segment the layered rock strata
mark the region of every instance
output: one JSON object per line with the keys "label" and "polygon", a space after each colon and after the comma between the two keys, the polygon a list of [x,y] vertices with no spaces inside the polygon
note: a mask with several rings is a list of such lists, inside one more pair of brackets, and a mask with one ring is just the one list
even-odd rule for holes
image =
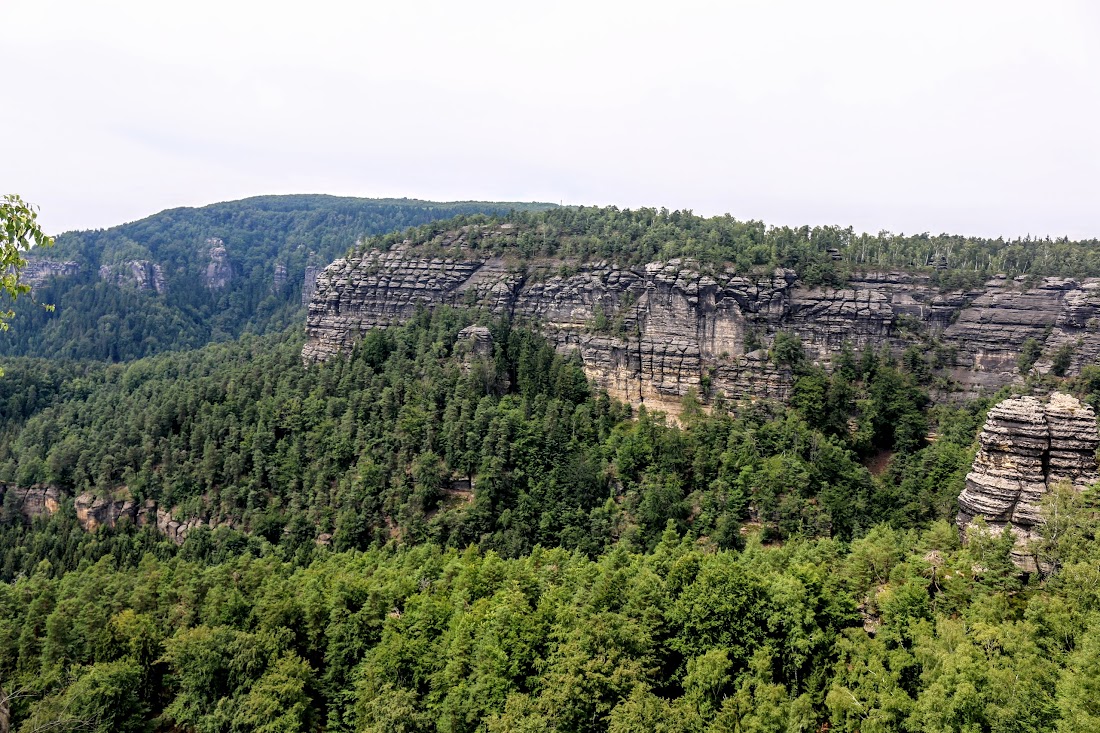
{"label": "layered rock strata", "polygon": [[[317,276],[309,308],[304,361],[321,361],[349,348],[366,331],[411,318],[420,308],[443,304],[472,307],[523,320],[540,328],[563,352],[578,351],[590,376],[618,398],[675,412],[683,396],[693,390],[704,396],[785,398],[790,388],[789,374],[770,363],[764,350],[781,330],[800,337],[811,360],[826,364],[845,341],[855,349],[888,347],[899,353],[915,341],[915,333],[936,339],[955,360],[946,366],[962,398],[990,392],[1021,378],[1015,366],[1024,340],[1034,338],[1045,346],[1037,368],[1044,369],[1059,344],[1073,341],[1072,374],[1100,352],[1100,282],[1048,278],[1029,288],[1025,282],[996,277],[979,290],[940,292],[925,276],[902,273],[866,273],[842,288],[806,287],[787,269],[760,278],[680,260],[630,267],[601,262],[578,265],[565,260],[512,262],[468,245],[466,229],[444,239],[451,257],[421,257],[406,244],[384,252],[373,250],[337,260]],[[510,237],[504,229],[479,236]]]}
{"label": "layered rock strata", "polygon": [[223,241],[218,238],[210,238],[205,241],[205,245],[209,248],[208,262],[203,274],[206,287],[212,290],[224,289],[230,282],[234,275],[232,266],[229,260],[226,248]]}
{"label": "layered rock strata", "polygon": [[288,278],[288,274],[286,265],[282,263],[276,263],[274,270],[272,290],[276,292],[282,288],[286,283]]}
{"label": "layered rock strata", "polygon": [[473,357],[491,357],[494,351],[492,333],[487,327],[472,325],[461,329],[457,336],[457,342],[466,345],[467,354]]}
{"label": "layered rock strata", "polygon": [[316,290],[316,281],[318,276],[321,272],[322,268],[315,266],[307,266],[305,270],[302,289],[301,302],[302,306],[308,306]]}
{"label": "layered rock strata", "polygon": [[166,292],[167,286],[162,267],[157,263],[146,260],[134,260],[112,265],[104,265],[100,266],[98,273],[101,280],[124,286],[133,287],[140,290],[149,290],[161,294]]}
{"label": "layered rock strata", "polygon": [[80,272],[80,264],[74,261],[57,261],[34,258],[28,258],[26,266],[22,269],[21,278],[24,282],[32,287],[40,286],[50,279],[56,277],[64,277],[76,275]]}
{"label": "layered rock strata", "polygon": [[1043,496],[1063,481],[1079,491],[1100,479],[1097,469],[1096,451],[1100,441],[1095,412],[1072,397],[1061,393],[1054,393],[1046,404],[1034,397],[1026,396],[1003,401],[990,410],[979,438],[980,448],[959,499],[958,525],[964,532],[978,516],[994,531],[1011,531],[1016,538],[1013,560],[1021,569],[1031,572],[1044,569],[1028,545],[1039,538],[1038,527],[1042,521],[1040,509]]}
{"label": "layered rock strata", "polygon": [[[107,496],[100,496],[89,493],[80,494],[72,499],[77,521],[84,530],[93,532],[102,527],[114,528],[127,521],[140,526],[153,525],[163,535],[177,544],[182,544],[189,533],[197,527],[208,526],[212,528],[220,525],[233,526],[232,522],[221,522],[195,517],[178,520],[172,511],[159,507],[154,500],[148,499],[140,503],[135,501],[125,486]],[[28,519],[51,516],[59,511],[63,502],[71,496],[56,486],[38,485],[27,488],[0,484],[0,493],[4,498],[4,506],[13,508]]]}

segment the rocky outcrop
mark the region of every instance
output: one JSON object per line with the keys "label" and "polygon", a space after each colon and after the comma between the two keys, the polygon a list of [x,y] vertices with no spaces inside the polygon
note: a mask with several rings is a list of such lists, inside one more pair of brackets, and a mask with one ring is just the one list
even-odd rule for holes
{"label": "rocky outcrop", "polygon": [[[159,507],[153,499],[147,499],[143,502],[135,501],[126,487],[121,487],[105,497],[86,492],[73,498],[73,506],[77,521],[84,530],[91,532],[103,527],[114,528],[128,521],[139,526],[153,525],[165,536],[177,544],[182,544],[189,532],[198,527],[234,526],[232,522],[208,521],[199,517],[192,517],[182,520],[176,519],[173,512]],[[57,513],[70,495],[55,486],[38,485],[27,488],[0,484],[0,494],[4,498],[3,507],[13,509],[26,518],[47,517]]]}
{"label": "rocky outcrop", "polygon": [[460,330],[457,336],[458,343],[465,345],[467,355],[478,357],[491,357],[493,353],[493,338],[490,330],[484,326],[471,325]]}
{"label": "rocky outcrop", "polygon": [[322,272],[322,268],[314,266],[307,266],[304,275],[301,299],[302,306],[308,306],[314,295],[316,288],[316,283],[318,275]]}
{"label": "rocky outcrop", "polygon": [[150,523],[155,516],[157,504],[151,498],[138,505],[125,487],[106,497],[85,493],[77,496],[74,500],[74,507],[78,521],[84,530],[92,532],[101,527],[115,528],[125,519],[142,526]]}
{"label": "rocky outcrop", "polygon": [[956,377],[968,384],[993,390],[1006,383],[1000,375],[1014,373],[1021,345],[1027,340],[1034,339],[1044,345],[1044,357],[1036,367],[1041,371],[1049,371],[1052,356],[1064,343],[1081,341],[1083,347],[1076,356],[1072,371],[1077,371],[1100,351],[1100,325],[1097,320],[1100,310],[1100,281],[1091,280],[1080,283],[1074,279],[1046,278],[1032,287],[1026,287],[1021,279],[1013,281],[1001,276],[989,281],[965,308],[960,309],[956,320],[944,332],[945,340],[961,346],[954,370]]}
{"label": "rocky outcrop", "polygon": [[286,284],[288,277],[287,268],[285,264],[281,263],[276,263],[273,278],[273,291],[277,292]]}
{"label": "rocky outcrop", "polygon": [[979,438],[980,448],[959,499],[958,525],[964,532],[978,516],[994,531],[1010,531],[1017,537],[1012,559],[1021,569],[1031,572],[1043,569],[1027,545],[1038,538],[1037,527],[1041,523],[1040,506],[1043,496],[1060,482],[1067,482],[1078,491],[1098,480],[1096,453],[1100,440],[1094,411],[1067,394],[1054,393],[1046,404],[1034,397],[1027,396],[1005,400],[991,409]]}
{"label": "rocky outcrop", "polygon": [[22,269],[21,278],[24,282],[32,287],[40,286],[50,279],[56,277],[64,277],[76,275],[80,272],[80,264],[74,261],[57,261],[35,258],[28,258],[26,266]]}
{"label": "rocky outcrop", "polygon": [[0,486],[4,494],[4,506],[15,506],[26,518],[33,519],[38,517],[49,516],[57,512],[60,508],[64,495],[60,490],[53,486],[43,485],[37,485],[30,487],[10,487]]}
{"label": "rocky outcrop", "polygon": [[212,528],[219,525],[215,523],[208,523],[199,517],[192,517],[182,521],[176,519],[172,512],[162,509],[157,509],[155,515],[157,529],[165,536],[178,545],[183,543],[189,533],[196,528],[208,526]]}
{"label": "rocky outcrop", "polygon": [[206,287],[212,290],[224,289],[230,282],[234,275],[232,266],[229,261],[227,251],[223,241],[218,238],[210,238],[205,241],[205,245],[209,248],[208,263],[203,274]]}
{"label": "rocky outcrop", "polygon": [[[1035,338],[1044,348],[1036,369],[1049,369],[1050,359],[1061,344],[1072,342],[1074,354],[1069,374],[1100,355],[1100,280],[1078,281],[1050,278],[1033,284],[996,277],[979,290],[940,292],[925,275],[888,272],[862,274],[842,288],[806,287],[785,269],[763,277],[677,260],[630,268],[603,262],[580,265],[566,261],[510,261],[486,252],[503,250],[512,230],[482,231],[476,248],[468,228],[443,236],[445,256],[422,256],[406,242],[386,252],[361,252],[335,262],[317,276],[314,296],[310,299],[304,361],[320,361],[349,348],[365,331],[411,318],[419,308],[444,304],[470,307],[510,316],[537,326],[564,352],[579,352],[588,374],[613,395],[636,404],[648,403],[675,413],[683,396],[693,390],[705,397],[785,397],[790,388],[790,375],[768,360],[766,349],[781,330],[799,336],[811,361],[827,364],[842,343],[901,351],[914,342],[914,334],[939,340],[948,359],[947,370],[962,398],[988,393],[1022,378],[1017,371],[1017,357],[1026,338]],[[506,242],[491,248],[484,243],[495,238]]]}
{"label": "rocky outcrop", "polygon": [[133,260],[112,265],[104,265],[100,266],[98,273],[101,280],[121,286],[133,287],[139,290],[147,290],[162,294],[167,290],[166,280],[162,268],[159,264],[146,260]]}

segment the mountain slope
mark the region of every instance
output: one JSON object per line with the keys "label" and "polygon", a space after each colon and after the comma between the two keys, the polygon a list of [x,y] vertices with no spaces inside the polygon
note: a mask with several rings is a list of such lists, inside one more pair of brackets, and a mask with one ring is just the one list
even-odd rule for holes
{"label": "mountain slope", "polygon": [[439,203],[407,199],[362,199],[319,195],[262,196],[198,208],[177,208],[109,229],[61,234],[54,249],[34,254],[28,271],[36,302],[54,304],[53,313],[21,302],[11,330],[0,336],[0,354],[126,360],[169,349],[190,348],[237,335],[246,330],[261,332],[282,328],[301,315],[302,288],[308,274],[328,263],[360,238],[449,218],[548,208],[549,204],[474,202]]}

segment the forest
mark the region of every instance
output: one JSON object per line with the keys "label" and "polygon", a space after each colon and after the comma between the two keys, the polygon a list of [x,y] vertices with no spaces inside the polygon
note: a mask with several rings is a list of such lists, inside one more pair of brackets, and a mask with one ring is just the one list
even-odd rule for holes
{"label": "forest", "polygon": [[[256,335],[120,364],[6,358],[0,386],[0,478],[7,489],[0,519],[0,691],[16,732],[60,726],[100,731],[1081,731],[1100,727],[1100,574],[1096,493],[1055,492],[1047,500],[1043,551],[1058,569],[1047,577],[1021,576],[1009,558],[1011,539],[976,536],[963,546],[951,519],[989,399],[952,408],[928,401],[928,366],[914,356],[842,348],[830,372],[806,362],[795,337],[778,338],[771,357],[795,370],[792,403],[702,404],[688,394],[679,427],[658,414],[618,403],[591,387],[578,363],[521,325],[443,307],[366,338],[348,358],[302,367],[299,331]],[[83,491],[106,496],[124,487],[134,498],[212,520],[177,546],[146,525],[81,530],[70,498]],[[28,520],[14,501],[15,488],[46,484],[64,491],[58,512]],[[477,319],[493,333],[493,354],[478,355],[457,334]],[[1100,395],[1099,369],[1059,384],[1095,402]]]}
{"label": "forest", "polygon": [[[550,204],[471,202],[442,203],[407,199],[364,199],[318,195],[263,196],[201,207],[170,209],[135,222],[106,229],[62,233],[52,248],[35,250],[31,256],[79,263],[79,275],[51,278],[33,290],[35,305],[20,301],[10,330],[0,334],[0,354],[60,358],[124,361],[168,350],[196,348],[210,342],[225,341],[246,332],[280,331],[301,320],[302,285],[307,267],[322,268],[362,238],[466,214],[502,214],[509,211],[545,208]],[[132,260],[157,264],[164,275],[164,294],[99,277],[100,268],[115,269]],[[211,290],[204,281],[212,237],[223,241],[232,275],[225,287]],[[276,266],[284,267],[282,283],[276,281]]]}
{"label": "forest", "polygon": [[[686,211],[477,202],[438,203],[412,200],[355,199],[326,196],[267,196],[191,209],[171,209],[142,220],[104,230],[64,233],[53,248],[33,255],[81,264],[79,275],[51,278],[34,289],[35,303],[17,307],[12,329],[0,335],[0,354],[120,362],[171,350],[191,349],[250,333],[277,333],[302,320],[302,284],[307,267],[320,268],[356,246],[386,249],[406,240],[427,255],[443,251],[444,233],[470,229],[470,247],[461,257],[506,256],[522,267],[528,262],[560,259],[562,265],[605,260],[631,266],[683,257],[711,267],[730,267],[740,274],[769,274],[777,267],[793,269],[806,285],[842,285],[853,275],[871,270],[897,270],[926,274],[943,290],[975,288],[998,272],[1033,283],[1043,276],[1100,277],[1100,243],[1095,241],[986,239],[948,235],[856,234],[852,228],[771,226],[726,216],[702,217]],[[99,277],[99,267],[111,270],[131,261],[158,263],[166,281],[163,295]],[[232,276],[225,288],[211,290],[203,281],[209,255],[208,238],[224,241]],[[504,223],[511,227],[511,237],[478,236]],[[285,281],[276,282],[276,266],[285,267]]]}
{"label": "forest", "polygon": [[[399,527],[401,537],[459,547],[474,543],[513,558],[541,543],[598,554],[618,540],[644,550],[655,545],[670,520],[681,530],[733,547],[749,514],[776,538],[804,532],[849,538],[884,520],[903,524],[950,516],[960,485],[937,481],[939,473],[961,476],[980,417],[980,407],[932,409],[918,377],[884,353],[843,351],[833,375],[801,362],[798,339],[778,340],[777,358],[795,362],[799,374],[791,409],[776,403],[702,408],[697,397],[686,397],[683,430],[644,408],[635,411],[591,389],[578,360],[559,354],[539,335],[503,320],[489,320],[496,347],[493,357],[471,358],[457,334],[475,315],[446,308],[423,312],[411,324],[371,333],[348,359],[304,369],[298,333],[252,336],[194,351],[160,355],[122,365],[53,364],[41,371],[37,361],[11,360],[1,385],[0,481],[106,495],[123,485],[138,502],[152,499],[185,515],[208,515],[280,542],[310,546],[319,533],[330,533],[337,549],[384,545]],[[884,450],[893,453],[894,472],[877,482],[860,461]],[[930,419],[942,437],[926,446]]]}
{"label": "forest", "polygon": [[851,227],[827,226],[771,226],[756,220],[741,221],[729,215],[705,217],[690,212],[648,208],[582,207],[558,207],[544,211],[517,210],[495,217],[472,215],[420,225],[411,231],[381,235],[366,245],[383,249],[405,239],[428,249],[439,246],[442,234],[461,225],[488,228],[501,221],[511,224],[517,233],[515,237],[483,239],[481,245],[499,255],[507,254],[524,259],[548,257],[614,261],[630,266],[685,257],[712,266],[731,267],[738,273],[769,272],[777,267],[793,269],[805,284],[840,285],[855,273],[890,270],[929,274],[944,290],[978,286],[996,272],[1031,280],[1046,276],[1073,277],[1100,277],[1100,241],[1020,238],[1011,240],[928,234],[858,233]]}
{"label": "forest", "polygon": [[[446,251],[449,233],[465,231],[468,256],[502,255],[513,262],[614,260],[629,265],[679,257],[748,274],[790,267],[808,284],[839,284],[869,268],[899,268],[928,276],[944,290],[971,287],[998,271],[1031,283],[1043,275],[1100,275],[1098,243],[855,234],[835,227],[791,228],[662,210],[348,200],[325,197],[264,197],[198,209],[174,210],[111,230],[62,235],[52,256],[89,265],[81,275],[49,281],[20,305],[0,351],[0,731],[246,733],[756,732],[951,733],[1100,730],[1100,495],[1057,490],[1045,498],[1039,552],[1052,572],[1024,575],[1011,562],[1012,537],[975,533],[963,542],[953,518],[987,410],[1012,389],[971,402],[932,402],[941,370],[933,347],[915,343],[903,353],[841,345],[827,369],[808,360],[797,337],[779,332],[767,357],[793,375],[790,401],[731,402],[706,394],[685,394],[678,418],[618,402],[588,381],[577,356],[558,352],[527,323],[460,309],[421,310],[410,322],[370,332],[348,355],[304,367],[300,271],[345,252],[353,241],[382,249],[406,240],[423,254]],[[134,513],[85,531],[76,504],[81,496],[154,507],[181,521],[198,518],[176,542]],[[161,295],[96,278],[98,266],[144,258],[163,264],[168,289]],[[1100,408],[1100,365],[1072,377],[1030,374],[1020,390],[1067,390]],[[201,284],[207,237],[223,238],[236,274],[224,292]],[[20,497],[49,489],[57,504],[31,513]],[[489,330],[489,351],[460,336],[472,324]],[[1026,375],[1037,355],[1025,345],[1018,369]],[[276,261],[290,272],[281,290],[272,281]]]}

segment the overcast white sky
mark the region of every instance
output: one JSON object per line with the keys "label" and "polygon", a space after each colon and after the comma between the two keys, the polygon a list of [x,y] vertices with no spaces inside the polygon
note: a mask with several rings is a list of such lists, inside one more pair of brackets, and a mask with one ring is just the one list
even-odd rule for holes
{"label": "overcast white sky", "polygon": [[5,101],[0,120],[0,192],[17,192],[41,207],[41,220],[50,231],[109,226],[175,206],[203,204],[265,193],[317,192],[363,196],[545,201],[681,208],[778,224],[835,223],[875,231],[1100,237],[1100,3],[1016,0],[632,2],[401,2],[98,0],[0,0]]}

